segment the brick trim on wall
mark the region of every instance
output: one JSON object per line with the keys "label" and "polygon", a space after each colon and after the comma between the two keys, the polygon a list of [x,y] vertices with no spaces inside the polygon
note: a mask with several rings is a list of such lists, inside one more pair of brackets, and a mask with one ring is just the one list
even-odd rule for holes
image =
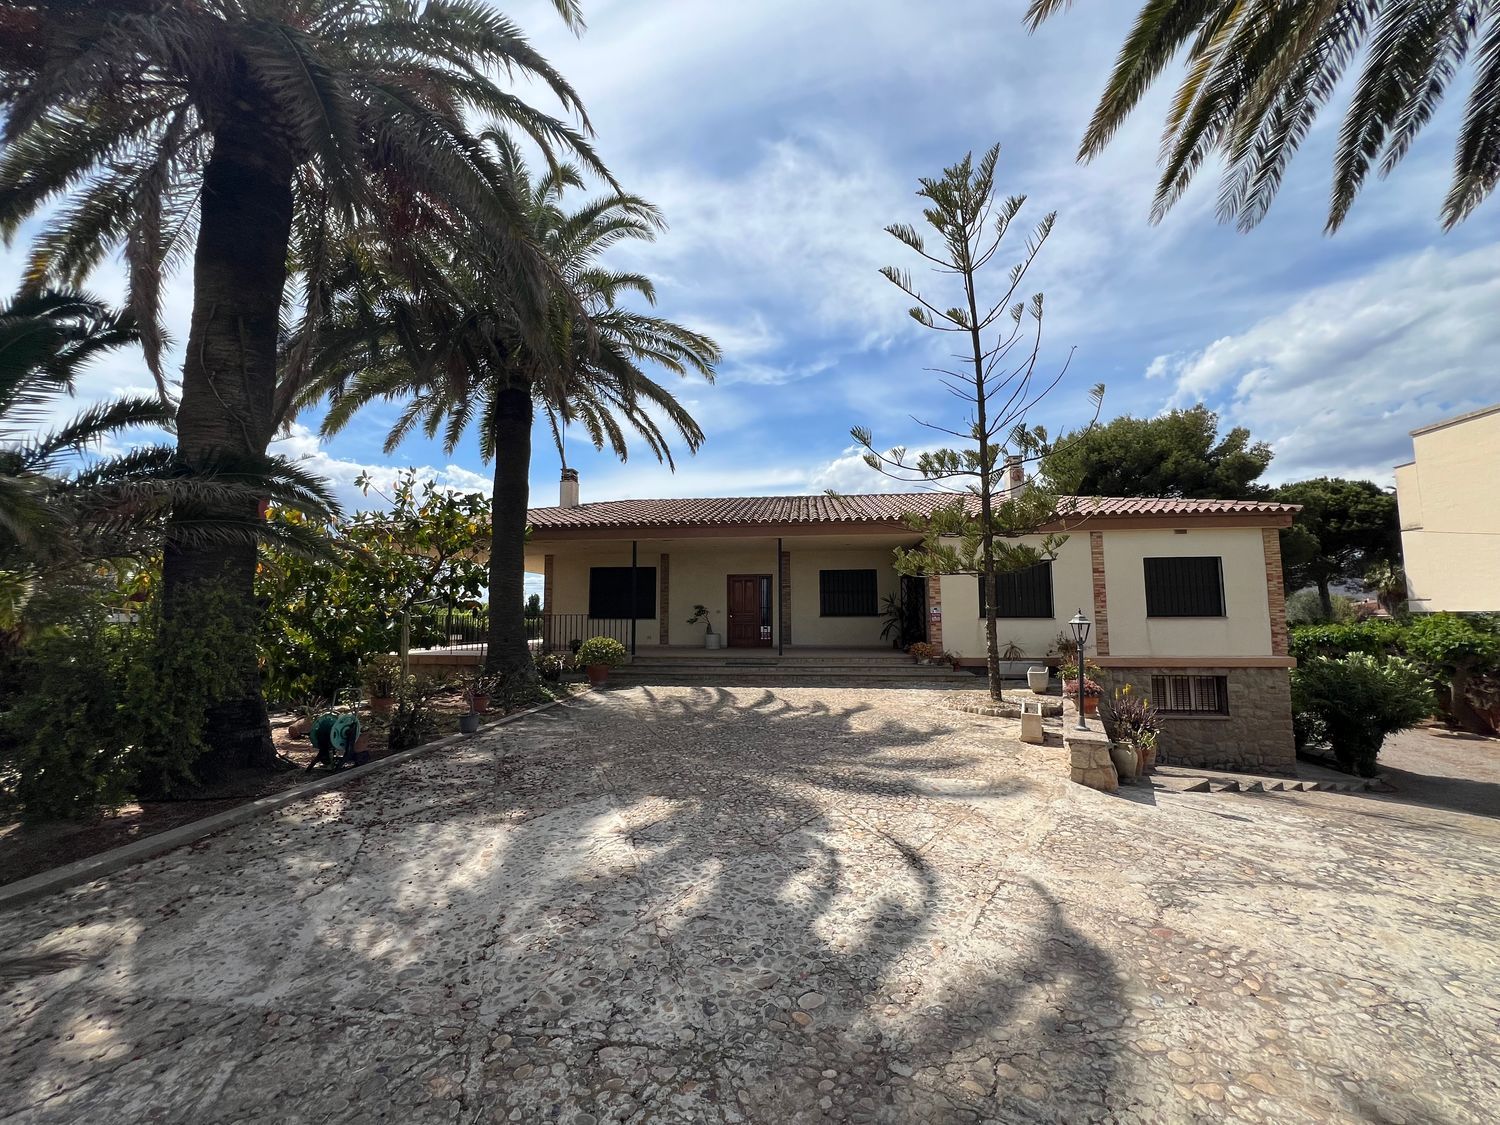
{"label": "brick trim on wall", "polygon": [[1278,530],[1270,528],[1262,529],[1268,602],[1270,614],[1272,653],[1277,656],[1286,656],[1288,652],[1288,633],[1286,617],[1284,575]]}
{"label": "brick trim on wall", "polygon": [[[928,611],[927,632],[927,641],[941,652],[943,645],[941,575],[928,575],[926,579],[927,585],[927,607]],[[933,609],[938,611],[935,615]]]}
{"label": "brick trim on wall", "polygon": [[778,614],[779,643],[784,644],[793,644],[791,606],[791,553],[784,549],[780,555],[780,582]]}
{"label": "brick trim on wall", "polygon": [[669,583],[670,561],[667,552],[659,555],[659,644],[664,646],[669,644],[669,622],[670,618]]}
{"label": "brick trim on wall", "polygon": [[1090,532],[1090,542],[1092,573],[1093,609],[1095,621],[1096,652],[1099,656],[1109,655],[1109,633],[1106,578],[1102,536],[1102,532],[1095,530]]}

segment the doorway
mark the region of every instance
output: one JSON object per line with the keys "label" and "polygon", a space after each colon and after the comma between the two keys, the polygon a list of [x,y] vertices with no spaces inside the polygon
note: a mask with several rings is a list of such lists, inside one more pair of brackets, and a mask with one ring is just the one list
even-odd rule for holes
{"label": "doorway", "polygon": [[727,647],[770,647],[772,643],[771,606],[772,575],[730,575],[727,579],[727,602],[728,610]]}

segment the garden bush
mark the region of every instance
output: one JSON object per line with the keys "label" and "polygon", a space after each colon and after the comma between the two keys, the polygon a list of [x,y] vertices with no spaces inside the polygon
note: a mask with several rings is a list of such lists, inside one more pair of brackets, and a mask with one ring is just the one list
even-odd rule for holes
{"label": "garden bush", "polygon": [[1299,748],[1315,742],[1326,742],[1341,766],[1367,778],[1375,775],[1377,756],[1387,735],[1409,728],[1432,713],[1433,696],[1422,670],[1400,657],[1381,658],[1356,651],[1342,657],[1312,656],[1292,672],[1292,701]]}
{"label": "garden bush", "polygon": [[580,666],[601,665],[616,667],[626,662],[628,655],[624,646],[619,640],[609,637],[596,636],[587,639],[580,647],[576,655],[576,661]]}

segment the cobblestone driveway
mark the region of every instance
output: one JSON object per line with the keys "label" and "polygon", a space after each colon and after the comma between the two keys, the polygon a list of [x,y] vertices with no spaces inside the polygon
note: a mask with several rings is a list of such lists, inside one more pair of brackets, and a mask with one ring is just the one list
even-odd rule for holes
{"label": "cobblestone driveway", "polygon": [[0,1119],[49,1122],[800,1121],[1493,1121],[1500,1098],[1497,974],[1500,922],[1500,820],[1348,795],[1104,797],[1061,781],[1060,751],[1020,746],[1002,723],[945,712],[936,696],[913,691],[630,689],[549,712],[0,918]]}

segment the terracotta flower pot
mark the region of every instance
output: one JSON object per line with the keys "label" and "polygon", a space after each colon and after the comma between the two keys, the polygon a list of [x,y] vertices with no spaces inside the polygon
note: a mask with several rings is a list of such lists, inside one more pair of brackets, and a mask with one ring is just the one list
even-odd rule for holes
{"label": "terracotta flower pot", "polygon": [[386,716],[390,715],[394,709],[395,697],[372,697],[367,701],[372,714]]}
{"label": "terracotta flower pot", "polygon": [[300,738],[305,737],[310,733],[313,722],[313,717],[298,718],[289,726],[288,731],[289,736],[293,738]]}
{"label": "terracotta flower pot", "polygon": [[490,703],[490,696],[486,693],[482,693],[473,695],[473,710],[479,714],[483,714],[488,711]]}
{"label": "terracotta flower pot", "polygon": [[607,679],[610,670],[610,666],[606,664],[591,664],[586,666],[586,673],[591,684],[597,686],[604,683]]}
{"label": "terracotta flower pot", "polygon": [[1093,696],[1085,695],[1084,700],[1084,712],[1085,716],[1097,716],[1099,705],[1099,696]]}

